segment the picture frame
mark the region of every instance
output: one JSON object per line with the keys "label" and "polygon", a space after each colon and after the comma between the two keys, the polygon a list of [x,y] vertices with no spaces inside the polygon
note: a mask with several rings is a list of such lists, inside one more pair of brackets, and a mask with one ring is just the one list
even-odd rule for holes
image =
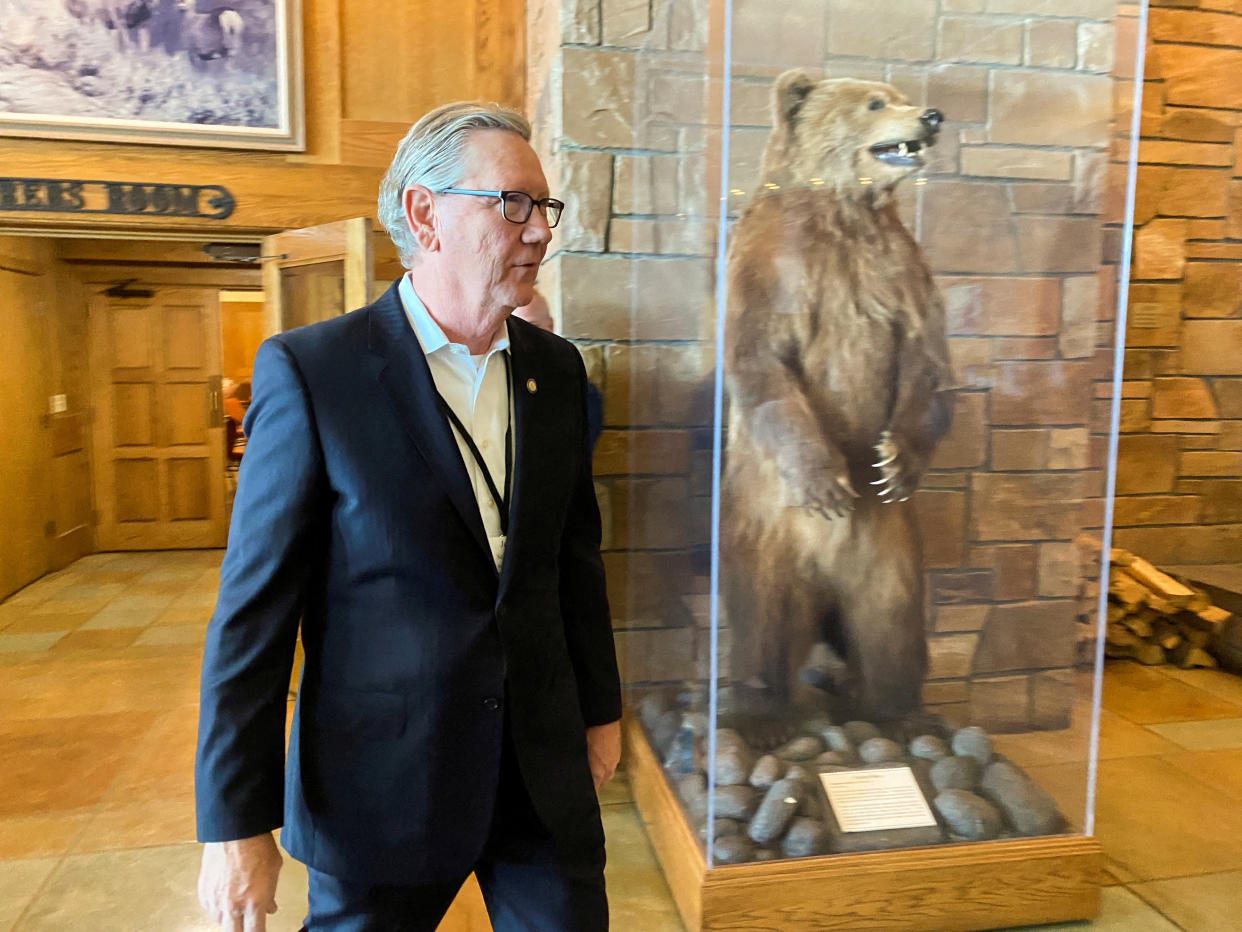
{"label": "picture frame", "polygon": [[0,0],[0,119],[0,137],[15,137],[281,151],[305,151],[301,0]]}

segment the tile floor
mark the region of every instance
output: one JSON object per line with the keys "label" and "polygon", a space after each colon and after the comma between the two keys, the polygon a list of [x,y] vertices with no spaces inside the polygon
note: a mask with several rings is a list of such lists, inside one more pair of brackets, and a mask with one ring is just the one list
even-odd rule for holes
{"label": "tile floor", "polygon": [[[199,657],[205,624],[213,605],[220,552],[96,554],[31,585],[0,606],[0,932],[197,932],[213,928],[197,911],[195,884],[199,852],[193,840],[192,769]],[[1039,927],[1117,932],[1233,932],[1242,928],[1242,679],[1213,671],[1181,671],[1118,662],[1106,672],[1096,830],[1108,857],[1109,882],[1098,921]],[[616,932],[679,932],[683,929],[623,780],[612,783],[604,797],[604,819],[609,841],[609,884]],[[1039,779],[1068,813],[1082,810],[1083,735],[1073,731],[1002,738],[1001,749]],[[300,926],[306,874],[291,861],[281,876],[280,912],[268,922],[272,932],[291,932]]]}

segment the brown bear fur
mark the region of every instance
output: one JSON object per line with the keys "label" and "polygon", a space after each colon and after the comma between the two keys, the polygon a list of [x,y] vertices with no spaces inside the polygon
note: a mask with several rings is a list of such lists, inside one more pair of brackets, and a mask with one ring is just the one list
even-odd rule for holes
{"label": "brown bear fur", "polygon": [[913,107],[890,85],[845,79],[821,80],[796,70],[781,76],[774,91],[774,127],[764,152],[762,182],[734,230],[729,250],[725,359],[729,414],[721,525],[722,591],[732,632],[733,709],[807,711],[829,694],[842,714],[880,720],[897,719],[919,708],[927,665],[922,548],[910,498],[951,418],[951,386],[942,303],[918,246],[899,220],[893,199],[893,187],[922,163],[893,166],[876,159],[871,147],[905,141],[933,142],[941,114]]}

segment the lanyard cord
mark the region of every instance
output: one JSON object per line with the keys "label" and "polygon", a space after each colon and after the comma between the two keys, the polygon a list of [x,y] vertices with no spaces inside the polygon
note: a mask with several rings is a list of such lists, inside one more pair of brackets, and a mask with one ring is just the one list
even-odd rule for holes
{"label": "lanyard cord", "polygon": [[436,394],[439,405],[443,413],[461,435],[482,471],[489,491],[498,510],[499,518],[502,534],[507,535],[508,531],[512,465],[512,421],[510,412],[511,402],[511,377],[508,353],[502,350],[505,366],[506,404],[506,414],[504,495],[502,496],[484,459],[473,439],[459,418],[437,389]]}

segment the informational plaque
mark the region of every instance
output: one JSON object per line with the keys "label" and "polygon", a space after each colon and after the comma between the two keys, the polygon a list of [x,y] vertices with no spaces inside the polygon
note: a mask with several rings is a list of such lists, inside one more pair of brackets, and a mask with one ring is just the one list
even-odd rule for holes
{"label": "informational plaque", "polygon": [[936,822],[912,771],[908,766],[881,769],[822,773],[820,777],[840,828],[844,833],[900,829],[934,826]]}

